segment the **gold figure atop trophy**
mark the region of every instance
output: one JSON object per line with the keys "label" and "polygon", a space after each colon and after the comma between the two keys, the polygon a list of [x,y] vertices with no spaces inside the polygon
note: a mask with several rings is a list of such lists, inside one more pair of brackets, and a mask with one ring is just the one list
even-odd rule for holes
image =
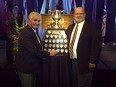
{"label": "gold figure atop trophy", "polygon": [[[62,14],[64,14],[64,10],[60,11],[62,10],[55,10],[53,11],[49,10],[48,13],[51,17],[52,19],[52,24],[50,26],[51,28],[58,29],[63,27],[62,25],[64,22],[64,18],[63,20]],[[60,22],[59,23],[59,21],[60,21]]]}

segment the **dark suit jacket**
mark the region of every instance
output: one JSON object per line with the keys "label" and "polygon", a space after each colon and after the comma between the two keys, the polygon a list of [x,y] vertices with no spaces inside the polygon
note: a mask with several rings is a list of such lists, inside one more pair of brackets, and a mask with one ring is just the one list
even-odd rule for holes
{"label": "dark suit jacket", "polygon": [[16,63],[17,71],[25,73],[31,73],[40,72],[42,65],[42,60],[48,57],[49,57],[49,52],[43,51],[42,46],[38,41],[36,36],[34,32],[31,27],[27,25],[21,32],[19,39],[19,49],[16,59]]}
{"label": "dark suit jacket", "polygon": [[[79,70],[81,73],[85,73],[89,71],[89,63],[95,63],[95,65],[98,61],[98,59],[100,55],[102,42],[101,33],[100,29],[98,28],[96,24],[91,22],[86,22],[86,20],[82,29],[82,32],[81,32],[77,48],[77,55]],[[71,34],[75,24],[71,24],[73,25],[70,25],[66,31],[67,37],[69,42],[70,40]]]}

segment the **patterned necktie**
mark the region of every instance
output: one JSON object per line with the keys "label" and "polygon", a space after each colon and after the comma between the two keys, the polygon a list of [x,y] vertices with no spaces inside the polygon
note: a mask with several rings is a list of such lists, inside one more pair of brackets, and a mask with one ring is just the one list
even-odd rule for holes
{"label": "patterned necktie", "polygon": [[75,30],[73,35],[72,40],[69,47],[70,57],[70,59],[73,59],[73,49],[76,38],[77,33],[78,29],[78,24]]}

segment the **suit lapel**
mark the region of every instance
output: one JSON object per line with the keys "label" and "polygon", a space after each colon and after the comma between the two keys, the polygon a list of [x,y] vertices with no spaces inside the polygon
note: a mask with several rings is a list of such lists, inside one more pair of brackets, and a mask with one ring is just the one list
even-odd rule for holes
{"label": "suit lapel", "polygon": [[[29,25],[29,29],[33,36],[36,40],[39,45],[41,45],[41,43],[40,44],[39,41],[38,42],[37,37],[35,33],[31,27]],[[40,39],[40,38],[39,37],[39,39]],[[40,41],[41,42],[41,39]]]}
{"label": "suit lapel", "polygon": [[86,33],[88,29],[87,27],[87,23],[85,22],[82,29],[79,39],[78,45],[81,44],[82,41],[84,37],[85,38]]}
{"label": "suit lapel", "polygon": [[74,23],[70,28],[68,32],[69,38],[70,36],[69,40],[70,42],[71,35],[75,25]]}

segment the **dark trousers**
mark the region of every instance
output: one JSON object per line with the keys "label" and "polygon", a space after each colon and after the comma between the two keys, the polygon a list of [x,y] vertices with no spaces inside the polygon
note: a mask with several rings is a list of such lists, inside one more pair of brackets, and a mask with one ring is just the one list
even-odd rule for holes
{"label": "dark trousers", "polygon": [[36,74],[27,74],[19,72],[19,74],[18,72],[21,83],[21,87],[36,87]]}
{"label": "dark trousers", "polygon": [[72,87],[91,87],[92,77],[93,75],[93,71],[91,71],[85,74],[80,74],[78,69],[78,65],[77,61],[79,60],[75,59],[73,60],[72,61]]}

